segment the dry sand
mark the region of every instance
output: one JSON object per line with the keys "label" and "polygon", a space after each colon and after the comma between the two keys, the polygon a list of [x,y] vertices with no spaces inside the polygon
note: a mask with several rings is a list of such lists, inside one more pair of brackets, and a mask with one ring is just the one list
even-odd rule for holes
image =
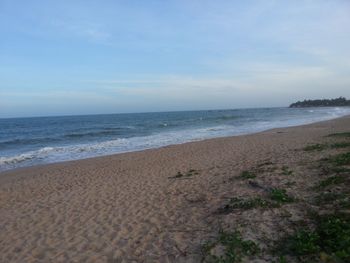
{"label": "dry sand", "polygon": [[[287,211],[270,209],[265,210],[257,209],[226,215],[219,215],[215,212],[232,196],[262,195],[261,191],[240,180],[235,180],[243,170],[261,166],[265,163],[273,164],[275,168],[265,170],[265,177],[257,179],[260,185],[277,186],[286,184],[290,178],[280,176],[281,167],[288,166],[294,173],[295,189],[303,189],[305,183],[316,179],[304,174],[302,164],[320,158],[322,153],[309,155],[301,154],[300,149],[306,145],[324,140],[324,136],[331,133],[350,130],[350,116],[305,126],[275,129],[251,135],[214,139],[137,152],[22,169],[0,173],[0,262],[201,262],[201,244],[218,234],[218,228],[235,228],[243,230],[243,236],[264,244],[261,237],[277,239],[279,226],[284,221],[279,219]],[[196,170],[191,177],[173,178],[179,172],[185,174],[192,169]],[[303,213],[297,210],[291,214],[296,221]],[[268,257],[262,257],[258,262],[268,262]],[[302,190],[294,193],[302,195]],[[244,224],[249,224],[249,228],[244,228]]]}

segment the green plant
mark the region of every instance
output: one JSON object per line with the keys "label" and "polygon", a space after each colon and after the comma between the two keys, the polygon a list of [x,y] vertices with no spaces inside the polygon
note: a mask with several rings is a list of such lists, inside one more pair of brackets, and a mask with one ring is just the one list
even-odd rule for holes
{"label": "green plant", "polygon": [[[258,254],[260,250],[257,244],[250,240],[244,240],[241,235],[238,231],[230,232],[220,231],[217,240],[213,242],[207,242],[202,250],[204,253],[204,262],[223,263],[230,263],[241,262],[245,256],[250,256]],[[216,255],[211,251],[217,246],[223,246],[223,251],[222,255]]]}
{"label": "green plant", "polygon": [[330,134],[326,137],[350,137],[350,132],[344,132],[340,133],[336,133]]}
{"label": "green plant", "polygon": [[304,151],[321,151],[325,149],[326,149],[327,146],[324,144],[311,144],[313,145],[309,145],[303,148]]}
{"label": "green plant", "polygon": [[318,219],[318,225],[316,230],[320,237],[320,245],[326,253],[332,256],[336,259],[344,260],[344,262],[350,262],[350,218],[348,214],[335,214],[323,216]]}
{"label": "green plant", "polygon": [[184,176],[181,172],[177,172],[177,174],[173,177],[176,178],[180,178]]}
{"label": "green plant", "polygon": [[296,183],[295,181],[289,181],[284,184],[288,187],[291,187],[297,184]]}
{"label": "green plant", "polygon": [[308,228],[297,230],[294,234],[289,236],[283,240],[283,245],[278,246],[280,253],[292,255],[304,258],[304,262],[319,262],[319,257],[327,258],[330,262],[350,262],[350,216],[347,214],[334,214],[319,216],[315,219],[315,228],[313,229]]}
{"label": "green plant", "polygon": [[330,145],[331,148],[335,148],[335,149],[339,148],[343,148],[350,147],[350,142],[337,142],[339,143],[334,143]]}
{"label": "green plant", "polygon": [[350,165],[350,152],[346,152],[348,153],[344,153],[336,155],[330,158],[329,161],[333,164],[339,166],[346,165]]}
{"label": "green plant", "polygon": [[282,169],[282,174],[285,175],[289,175],[293,174],[293,171],[288,168],[287,166],[283,166]]}
{"label": "green plant", "polygon": [[315,188],[318,190],[323,189],[327,187],[332,185],[336,185],[344,182],[345,180],[346,179],[342,176],[338,175],[334,176],[332,176],[325,179],[319,182],[319,183]]}
{"label": "green plant", "polygon": [[281,189],[275,188],[271,190],[270,194],[270,198],[275,201],[279,203],[289,203],[294,201],[294,198],[290,197],[287,193],[285,189]]}
{"label": "green plant", "polygon": [[238,198],[231,198],[228,204],[218,209],[218,213],[223,214],[228,214],[233,212],[234,210],[239,209],[247,210],[257,208],[269,208],[278,207],[278,204],[273,203],[269,201],[263,199],[259,197],[255,197],[257,198],[250,198],[246,199]]}
{"label": "green plant", "polygon": [[239,177],[243,179],[252,179],[256,178],[256,175],[251,172],[247,171],[243,171]]}
{"label": "green plant", "polygon": [[194,175],[198,175],[200,173],[197,170],[191,169],[185,174],[184,174],[180,172],[176,172],[178,173],[174,176],[172,177],[168,177],[172,179],[173,179],[185,177],[190,177]]}
{"label": "green plant", "polygon": [[257,165],[257,167],[269,166],[274,164],[272,163],[274,162],[269,161],[267,161],[265,162]]}
{"label": "green plant", "polygon": [[303,230],[305,229],[297,231],[290,239],[289,242],[290,250],[296,254],[297,255],[303,255],[317,253],[321,250],[318,244],[320,240],[318,233],[310,230]]}
{"label": "green plant", "polygon": [[339,193],[329,192],[325,192],[327,193],[322,193],[315,197],[315,204],[317,205],[321,205],[330,203],[335,201],[344,199],[347,196],[343,193]]}
{"label": "green plant", "polygon": [[188,177],[195,175],[198,175],[199,173],[197,170],[191,169],[186,173],[187,178]]}
{"label": "green plant", "polygon": [[350,169],[349,168],[341,167],[332,167],[331,170],[336,173],[339,174],[345,173],[349,173],[350,171]]}

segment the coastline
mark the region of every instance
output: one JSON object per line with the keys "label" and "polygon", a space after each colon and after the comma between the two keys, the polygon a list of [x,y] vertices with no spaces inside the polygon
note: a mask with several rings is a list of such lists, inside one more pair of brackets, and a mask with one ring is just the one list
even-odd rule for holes
{"label": "coastline", "polygon": [[[67,117],[35,118],[31,121],[23,119],[15,119],[1,123],[3,133],[0,144],[1,151],[0,164],[0,171],[7,171],[19,168],[54,163],[91,158],[129,152],[158,148],[166,146],[198,141],[213,138],[218,138],[256,133],[275,128],[288,127],[308,124],[340,117],[350,113],[350,108],[300,109],[278,108],[264,108],[260,109],[237,109],[221,111],[199,111],[176,113],[157,113],[117,115],[104,115],[100,119],[93,115],[81,117],[77,116]],[[19,131],[15,130],[17,126],[22,127]]]}
{"label": "coastline", "polygon": [[[251,134],[210,139],[133,152],[123,153],[86,159],[16,169],[0,173],[0,219],[1,223],[0,240],[0,261],[21,262],[69,261],[86,262],[107,262],[113,260],[124,262],[197,262],[200,257],[200,246],[214,235],[216,229],[232,227],[233,222],[237,228],[238,223],[229,216],[219,218],[214,214],[224,201],[233,196],[243,196],[256,190],[246,187],[246,182],[231,180],[242,172],[265,163],[272,163],[279,169],[285,166],[294,171],[297,194],[303,195],[300,189],[319,179],[305,174],[302,164],[320,159],[328,154],[322,152],[305,156],[299,150],[311,143],[320,143],[328,134],[350,131],[350,115],[339,118],[295,127],[279,128]],[[270,221],[258,222],[262,211],[255,211],[250,215],[255,224],[244,236],[254,238],[254,228],[267,229],[270,224],[275,224],[279,214],[273,210],[266,214]],[[264,183],[276,186],[290,180],[283,177],[277,177],[271,172],[270,176],[264,179]],[[292,216],[298,219],[302,216],[296,205]],[[186,176],[191,170],[196,171],[190,176],[175,177],[179,173]],[[268,229],[265,234],[276,234]]]}
{"label": "coastline", "polygon": [[317,124],[350,117],[350,115],[343,116],[328,120],[324,120],[305,124],[282,127],[273,128],[261,131],[243,134],[227,136],[218,137],[192,141],[175,144],[172,144],[158,147],[139,150],[116,153],[98,156],[72,160],[62,161],[52,163],[42,164],[30,166],[20,167],[8,170],[0,171],[0,181],[2,176],[9,174],[15,173],[29,169],[44,168],[44,167],[60,165],[69,165],[70,163],[74,164],[74,163],[82,161],[97,160],[101,158],[105,158],[136,153],[151,151],[176,146],[187,145],[185,144],[199,143],[214,140],[227,139],[246,136],[249,136],[257,134],[264,133],[280,129],[286,129],[290,128],[301,127]]}

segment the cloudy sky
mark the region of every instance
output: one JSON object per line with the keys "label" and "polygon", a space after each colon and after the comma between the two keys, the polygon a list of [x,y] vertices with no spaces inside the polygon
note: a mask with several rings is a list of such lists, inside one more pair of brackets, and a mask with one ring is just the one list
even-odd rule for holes
{"label": "cloudy sky", "polygon": [[296,100],[307,98],[328,98],[342,96],[350,97],[350,0],[248,0],[244,1],[220,0],[213,1],[199,0],[129,0],[99,1],[80,0],[41,1],[0,0],[0,117],[159,111],[285,106]]}

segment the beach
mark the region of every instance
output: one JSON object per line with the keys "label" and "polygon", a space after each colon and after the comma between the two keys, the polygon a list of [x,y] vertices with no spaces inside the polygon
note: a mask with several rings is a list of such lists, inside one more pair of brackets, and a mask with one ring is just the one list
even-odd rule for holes
{"label": "beach", "polygon": [[[203,258],[203,245],[217,237],[219,230],[239,230],[243,237],[258,243],[262,251],[258,257],[243,257],[243,262],[271,262],[271,255],[264,250],[270,243],[282,237],[292,224],[305,217],[305,208],[313,194],[308,189],[320,180],[319,171],[315,168],[320,159],[344,152],[343,148],[309,152],[301,150],[309,144],[331,143],[340,139],[326,135],[350,131],[350,116],[302,126],[274,129],[254,134],[205,140],[134,152],[18,169],[0,173],[0,262],[201,262]],[[267,188],[283,188],[292,196],[301,201],[274,208],[227,211],[220,210],[232,197],[265,196]],[[248,180],[239,179],[243,171],[254,171],[255,176]]]}

